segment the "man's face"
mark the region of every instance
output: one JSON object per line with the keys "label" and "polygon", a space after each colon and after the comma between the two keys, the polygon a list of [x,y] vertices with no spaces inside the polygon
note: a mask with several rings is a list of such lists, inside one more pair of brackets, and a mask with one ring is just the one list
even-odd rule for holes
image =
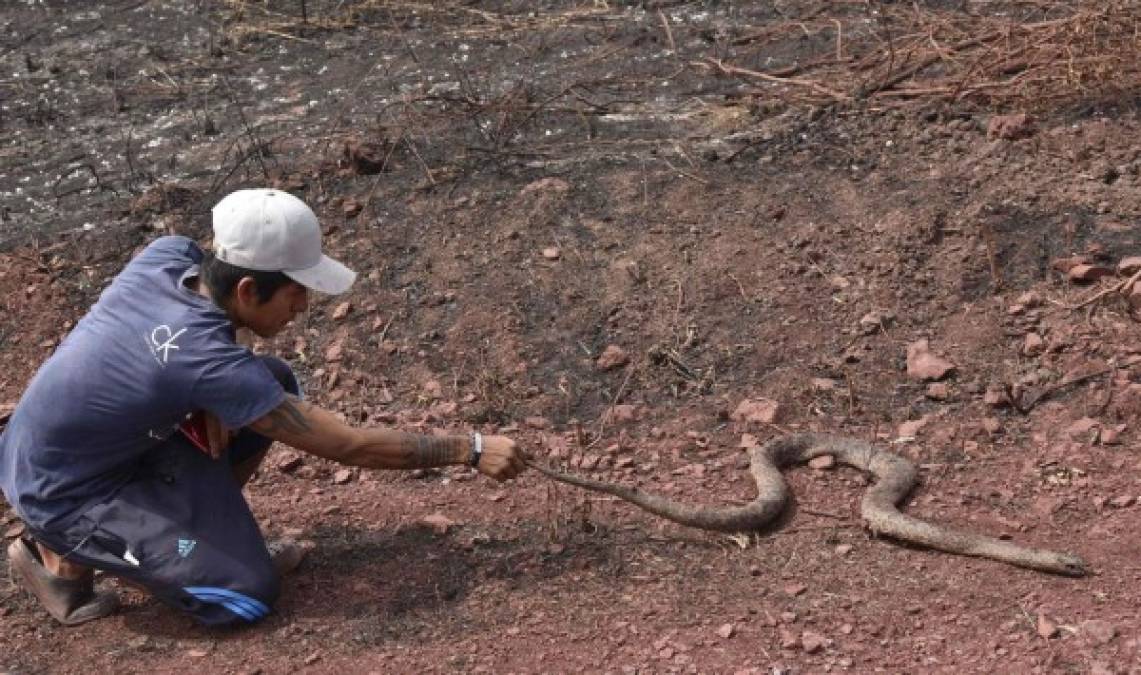
{"label": "man's face", "polygon": [[246,277],[238,284],[235,309],[241,324],[263,338],[270,338],[280,333],[298,314],[308,309],[308,290],[302,285],[291,282],[277,289],[271,298],[264,302],[259,302],[253,280]]}

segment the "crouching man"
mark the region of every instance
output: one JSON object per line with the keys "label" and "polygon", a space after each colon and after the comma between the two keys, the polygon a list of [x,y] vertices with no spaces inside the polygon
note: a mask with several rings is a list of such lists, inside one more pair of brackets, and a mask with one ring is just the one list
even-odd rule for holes
{"label": "crouching man", "polygon": [[30,382],[0,439],[0,489],[29,529],[7,549],[13,574],[61,624],[73,625],[110,615],[119,604],[115,593],[94,589],[93,570],[124,579],[210,626],[256,621],[268,615],[278,596],[281,569],[299,560],[295,549],[267,547],[241,491],[274,441],[344,464],[375,469],[410,469],[469,464],[498,481],[513,478],[525,468],[525,457],[507,437],[413,435],[382,428],[355,428],[303,399],[291,369],[280,359],[258,356],[235,341],[236,331],[244,327],[266,339],[278,333],[308,306],[308,291],[339,295],[351,286],[356,274],[322,253],[318,218],[302,201],[281,190],[238,190],[213,208],[214,250],[205,253],[188,237],[158,238],[128,264]]}

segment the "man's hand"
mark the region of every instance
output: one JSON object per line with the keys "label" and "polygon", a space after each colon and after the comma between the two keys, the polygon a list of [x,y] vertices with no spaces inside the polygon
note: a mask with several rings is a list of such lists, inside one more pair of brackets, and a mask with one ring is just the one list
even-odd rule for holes
{"label": "man's hand", "polygon": [[504,436],[484,436],[482,440],[482,454],[477,468],[482,473],[498,481],[502,481],[514,478],[526,468],[526,457],[522,450],[518,449],[514,441]]}
{"label": "man's hand", "polygon": [[219,458],[232,439],[233,433],[225,427],[218,418],[209,412],[204,412],[204,422],[210,456],[215,459]]}

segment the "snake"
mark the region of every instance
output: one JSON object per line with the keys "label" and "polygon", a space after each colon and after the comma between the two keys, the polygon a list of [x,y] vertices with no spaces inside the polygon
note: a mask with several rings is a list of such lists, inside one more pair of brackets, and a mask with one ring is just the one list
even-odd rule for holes
{"label": "snake", "polygon": [[875,479],[861,500],[861,517],[872,534],[921,547],[954,554],[995,560],[1019,567],[1063,576],[1080,577],[1090,573],[1090,567],[1081,557],[1068,553],[1022,546],[1007,540],[943,527],[902,513],[898,507],[917,484],[917,471],[912,463],[899,455],[878,449],[869,442],[857,438],[815,433],[800,433],[776,438],[748,449],[750,473],[756,485],[757,495],[750,503],[737,506],[692,506],[634,488],[564,472],[531,460],[530,466],[553,480],[617,497],[674,523],[704,530],[732,533],[750,532],[765,529],[774,521],[785,507],[790,495],[781,470],[826,454],[832,456],[836,462],[871,474]]}

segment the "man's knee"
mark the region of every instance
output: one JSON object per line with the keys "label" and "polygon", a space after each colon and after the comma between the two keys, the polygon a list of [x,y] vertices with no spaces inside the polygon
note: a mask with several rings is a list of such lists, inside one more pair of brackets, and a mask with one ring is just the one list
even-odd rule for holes
{"label": "man's knee", "polygon": [[197,585],[182,587],[175,602],[170,602],[170,598],[163,599],[187,612],[202,624],[214,626],[238,626],[252,624],[264,619],[270,614],[280,595],[281,589],[281,579],[271,565],[253,575],[249,575],[239,584],[226,583],[217,586]]}

